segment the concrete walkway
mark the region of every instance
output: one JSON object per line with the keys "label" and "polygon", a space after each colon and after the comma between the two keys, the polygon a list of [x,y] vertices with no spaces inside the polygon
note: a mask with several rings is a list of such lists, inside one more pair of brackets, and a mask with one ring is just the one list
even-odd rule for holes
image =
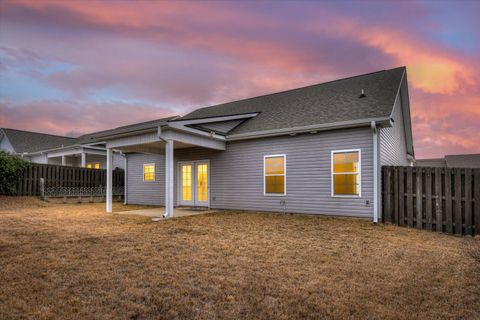
{"label": "concrete walkway", "polygon": [[[137,215],[149,217],[154,218],[161,218],[163,221],[163,215],[165,211],[165,207],[158,207],[156,208],[142,209],[125,211],[115,212],[115,214],[130,215]],[[210,213],[217,212],[219,211],[205,208],[196,209],[198,208],[178,207],[174,209],[173,218]]]}

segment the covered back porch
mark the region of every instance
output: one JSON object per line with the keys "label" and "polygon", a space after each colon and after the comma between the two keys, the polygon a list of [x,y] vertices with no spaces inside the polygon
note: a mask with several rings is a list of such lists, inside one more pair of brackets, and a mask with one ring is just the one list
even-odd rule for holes
{"label": "covered back porch", "polygon": [[[176,152],[185,152],[192,148],[200,148],[204,150],[221,151],[226,149],[225,137],[214,133],[178,126],[159,125],[154,131],[148,130],[131,134],[119,134],[107,139],[107,173],[107,187],[106,212],[112,212],[111,169],[113,165],[112,156],[114,150],[125,154],[128,160],[129,155],[133,156],[138,154],[162,156],[162,161],[154,163],[143,163],[142,187],[149,188],[148,183],[151,179],[157,183],[164,183],[164,188],[157,190],[164,194],[164,207],[162,216],[166,218],[187,213],[196,213],[192,211],[181,211],[174,209],[175,203],[182,206],[199,207],[208,208],[210,203],[209,183],[210,165],[209,159],[198,159],[194,161],[175,161]],[[135,184],[129,185],[127,178],[125,184],[125,194],[128,194],[129,188],[135,188]],[[128,164],[125,169],[125,176],[129,177]],[[150,213],[159,216],[158,209]],[[174,195],[177,190],[179,196],[175,199]],[[163,168],[158,168],[159,164]]]}

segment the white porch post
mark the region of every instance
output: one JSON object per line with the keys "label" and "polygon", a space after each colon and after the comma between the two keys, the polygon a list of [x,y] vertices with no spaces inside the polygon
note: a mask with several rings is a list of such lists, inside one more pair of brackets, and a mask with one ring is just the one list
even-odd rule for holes
{"label": "white porch post", "polygon": [[165,149],[165,208],[165,217],[173,217],[173,199],[174,177],[173,179],[174,173],[174,163],[173,158],[174,148],[174,141],[169,139],[170,140],[166,140]]}
{"label": "white porch post", "polygon": [[86,155],[84,151],[82,151],[81,156],[81,167],[85,168],[86,166]]}
{"label": "white porch post", "polygon": [[112,210],[112,181],[113,183],[112,176],[113,176],[112,169],[112,150],[111,148],[107,148],[107,166],[106,197],[106,212],[111,214]]}
{"label": "white porch post", "polygon": [[64,167],[66,164],[66,157],[67,156],[63,155],[61,157],[61,162]]}

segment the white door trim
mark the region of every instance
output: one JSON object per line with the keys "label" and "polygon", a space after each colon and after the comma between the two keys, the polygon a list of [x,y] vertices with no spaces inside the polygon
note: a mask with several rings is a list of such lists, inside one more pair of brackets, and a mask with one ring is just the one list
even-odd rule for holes
{"label": "white door trim", "polygon": [[[177,167],[177,201],[178,205],[183,206],[181,205],[188,206],[193,206],[195,203],[195,162],[193,161],[180,161],[182,162],[178,162]],[[191,189],[192,197],[190,201],[185,201],[182,196],[183,194],[183,182],[182,180],[183,176],[182,169],[181,171],[183,165],[191,165],[192,170],[191,173]]]}
{"label": "white door trim", "polygon": [[[200,206],[209,207],[210,205],[210,160],[206,159],[204,160],[197,160],[181,161],[177,161],[177,201],[178,205],[183,206]],[[182,174],[181,169],[183,164],[192,164],[192,201],[186,202],[182,200],[182,196],[183,192],[182,187]],[[198,188],[197,179],[197,164],[201,164],[206,162],[207,166],[207,201],[198,202],[197,198],[198,193],[197,186]]]}

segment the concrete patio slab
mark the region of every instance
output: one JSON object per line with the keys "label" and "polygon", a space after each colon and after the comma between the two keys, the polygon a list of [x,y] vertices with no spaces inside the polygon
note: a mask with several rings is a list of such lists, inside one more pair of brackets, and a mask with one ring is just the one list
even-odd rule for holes
{"label": "concrete patio slab", "polygon": [[[157,207],[155,208],[141,209],[117,212],[113,212],[116,214],[129,215],[137,215],[149,217],[154,218],[162,218],[158,220],[164,220],[163,215],[165,211],[165,207]],[[179,207],[174,209],[173,216],[172,218],[182,217],[202,214],[209,213],[218,212],[218,210],[214,210],[205,208],[193,208]]]}

